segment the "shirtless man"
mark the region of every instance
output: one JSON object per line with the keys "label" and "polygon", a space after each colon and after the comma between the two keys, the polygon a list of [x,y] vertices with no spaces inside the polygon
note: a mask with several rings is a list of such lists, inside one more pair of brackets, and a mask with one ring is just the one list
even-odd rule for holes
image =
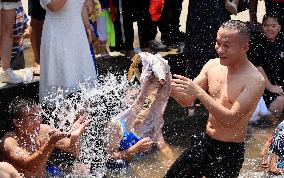
{"label": "shirtless man", "polygon": [[175,98],[182,106],[188,106],[198,98],[209,112],[209,116],[205,133],[199,133],[193,136],[190,147],[180,156],[167,173],[165,177],[169,178],[182,177],[217,177],[228,178],[237,177],[244,161],[244,142],[247,132],[247,125],[264,90],[265,84],[265,80],[255,67],[249,61],[246,54],[249,48],[249,30],[243,22],[237,21],[228,21],[219,28],[216,41],[215,48],[219,56],[217,59],[212,59],[206,63],[198,76],[193,81],[183,76],[174,75],[175,79],[172,80],[172,91],[171,96]]}
{"label": "shirtless man", "polygon": [[42,119],[39,113],[39,108],[33,100],[25,98],[18,98],[10,104],[11,119],[12,117],[15,130],[7,133],[0,141],[0,153],[4,158],[5,161],[13,165],[19,172],[24,174],[25,178],[34,177],[41,178],[39,177],[44,177],[45,171],[46,163],[54,148],[58,148],[61,150],[77,155],[80,151],[78,141],[87,126],[89,122],[82,117],[79,118],[72,126],[70,137],[68,138],[69,134],[60,132],[58,130],[52,129],[50,125],[42,124]]}

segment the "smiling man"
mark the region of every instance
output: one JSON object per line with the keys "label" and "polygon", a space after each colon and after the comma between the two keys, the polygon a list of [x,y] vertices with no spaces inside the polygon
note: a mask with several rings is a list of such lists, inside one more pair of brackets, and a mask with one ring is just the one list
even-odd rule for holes
{"label": "smiling man", "polygon": [[255,67],[249,61],[246,55],[249,48],[249,42],[250,32],[245,23],[232,20],[222,24],[218,31],[215,48],[220,58],[212,59],[206,63],[198,76],[193,81],[183,76],[174,75],[175,79],[172,80],[172,87],[171,96],[177,100],[183,106],[189,106],[198,98],[209,112],[209,116],[205,132],[199,133],[193,136],[190,145],[172,166],[165,176],[169,178],[184,177],[213,177],[230,178],[238,176],[244,160],[244,141],[246,137],[248,122],[264,90],[265,84],[265,80]]}

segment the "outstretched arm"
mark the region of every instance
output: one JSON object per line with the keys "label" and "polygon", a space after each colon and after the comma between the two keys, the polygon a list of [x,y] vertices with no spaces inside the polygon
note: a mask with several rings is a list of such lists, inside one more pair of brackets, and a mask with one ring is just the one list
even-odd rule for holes
{"label": "outstretched arm", "polygon": [[136,155],[134,154],[141,153],[145,153],[150,151],[152,147],[154,142],[149,138],[151,137],[147,137],[140,140],[135,144],[126,150],[121,151],[117,150],[115,151],[111,154],[111,158],[115,160],[119,159],[130,160]]}
{"label": "outstretched arm", "polygon": [[44,167],[49,157],[52,152],[57,141],[65,137],[67,135],[56,131],[52,131],[50,134],[50,139],[47,140],[44,145],[42,145],[40,149],[31,154],[29,153],[24,149],[19,146],[17,141],[16,140],[13,136],[9,136],[5,137],[1,140],[1,154],[5,155],[5,158],[18,167],[22,168],[23,169],[28,170],[31,172],[35,172]]}
{"label": "outstretched arm", "polygon": [[121,151],[119,150],[120,144],[121,139],[122,141],[121,128],[118,123],[113,123],[109,125],[109,132],[107,133],[111,133],[109,136],[106,148],[107,153],[110,155],[110,159],[115,160],[122,159],[126,160],[130,160],[138,153],[142,153],[147,152],[152,148],[153,142],[149,137],[145,138],[142,139],[135,144],[129,148],[125,150]]}

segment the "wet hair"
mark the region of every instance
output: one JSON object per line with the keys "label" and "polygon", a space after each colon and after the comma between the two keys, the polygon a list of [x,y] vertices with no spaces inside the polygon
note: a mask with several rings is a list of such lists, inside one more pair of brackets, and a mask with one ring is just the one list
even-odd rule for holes
{"label": "wet hair", "polygon": [[8,110],[10,119],[15,119],[20,118],[25,108],[29,107],[30,108],[35,105],[36,105],[36,104],[35,100],[34,100],[30,98],[24,97],[20,97],[18,96],[10,103],[9,108]]}
{"label": "wet hair", "polygon": [[239,20],[230,20],[226,22],[221,25],[222,28],[226,29],[237,30],[241,38],[245,40],[245,41],[249,41],[250,40],[250,36],[251,34],[250,29],[247,24]]}
{"label": "wet hair", "polygon": [[274,14],[266,14],[263,16],[262,23],[263,23],[269,18],[273,18],[276,22],[277,20],[277,22],[281,27],[281,21],[280,17]]}

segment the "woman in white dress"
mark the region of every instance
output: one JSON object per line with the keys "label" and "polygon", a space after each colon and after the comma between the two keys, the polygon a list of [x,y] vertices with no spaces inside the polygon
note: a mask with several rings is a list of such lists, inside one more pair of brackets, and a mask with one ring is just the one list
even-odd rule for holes
{"label": "woman in white dress", "polygon": [[92,61],[92,57],[90,52],[86,33],[81,14],[84,0],[40,0],[41,4],[47,11],[43,30],[41,45],[41,57],[40,92],[40,102],[46,96],[52,99],[49,92],[53,92],[60,88],[64,90],[64,95],[66,96],[72,93],[80,90],[80,89],[78,84],[87,80],[93,83],[96,79],[96,71]]}

